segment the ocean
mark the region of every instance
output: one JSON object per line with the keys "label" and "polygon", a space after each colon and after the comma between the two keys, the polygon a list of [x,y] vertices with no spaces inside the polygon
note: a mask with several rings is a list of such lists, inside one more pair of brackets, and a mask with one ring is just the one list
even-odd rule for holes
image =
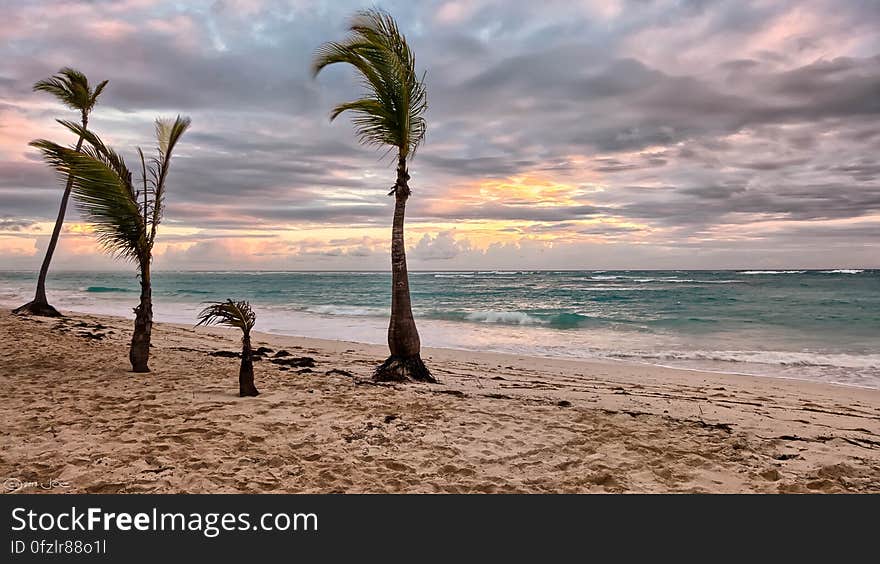
{"label": "ocean", "polygon": [[[743,270],[735,271],[576,271],[410,272],[410,281],[415,314],[424,346],[579,359],[599,359],[880,388],[880,270]],[[153,273],[155,320],[193,324],[202,302],[229,298],[249,300],[258,314],[257,330],[272,333],[384,344],[390,303],[390,273],[369,272],[158,272]],[[52,272],[47,286],[51,303],[62,310],[130,316],[138,300],[138,284],[133,272]],[[0,272],[0,304],[18,306],[33,296],[34,272]]]}

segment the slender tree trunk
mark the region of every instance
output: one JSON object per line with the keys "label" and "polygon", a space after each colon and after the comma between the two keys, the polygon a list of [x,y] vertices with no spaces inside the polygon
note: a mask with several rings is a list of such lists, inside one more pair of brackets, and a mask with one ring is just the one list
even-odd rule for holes
{"label": "slender tree trunk", "polygon": [[247,333],[243,338],[242,357],[239,375],[240,397],[257,396],[259,393],[255,386],[254,381],[253,359],[250,338]]}
{"label": "slender tree trunk", "polygon": [[[55,308],[48,303],[45,286],[49,267],[60,236],[74,179],[73,175],[69,175],[67,181],[51,238],[40,269],[34,299],[30,302],[13,310],[17,314],[34,315],[50,317],[58,317],[62,315]],[[80,153],[84,138],[80,136],[77,142],[75,150]],[[83,128],[87,127],[88,120],[85,114],[82,119]]]}
{"label": "slender tree trunk", "polygon": [[134,331],[132,337],[129,356],[133,371],[139,373],[151,372],[148,365],[149,358],[152,324],[151,276],[150,271],[150,258],[142,259],[140,278],[141,286],[140,305],[134,309],[135,317]]}
{"label": "slender tree trunk", "polygon": [[406,202],[410,194],[408,183],[409,175],[407,170],[405,157],[400,156],[397,169],[397,181],[394,188],[395,206],[393,219],[391,260],[392,264],[392,298],[391,315],[388,332],[388,343],[391,356],[375,371],[375,379],[382,381],[407,381],[436,382],[420,357],[420,339],[412,313],[405,251],[404,224]]}

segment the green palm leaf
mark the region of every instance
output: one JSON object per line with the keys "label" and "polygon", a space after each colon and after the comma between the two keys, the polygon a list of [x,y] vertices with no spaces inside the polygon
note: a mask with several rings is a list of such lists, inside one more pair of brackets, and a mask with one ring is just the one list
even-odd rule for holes
{"label": "green palm leaf", "polygon": [[131,174],[126,165],[122,156],[109,147],[95,134],[78,123],[66,120],[55,120],[76,135],[81,136],[87,145],[83,147],[82,151],[92,157],[103,162],[117,173],[120,178],[124,179],[128,179]]}
{"label": "green palm leaf", "polygon": [[88,147],[81,153],[47,140],[40,139],[29,144],[40,150],[47,163],[63,175],[71,177],[73,181],[72,191],[80,210],[94,226],[95,234],[99,242],[106,251],[116,256],[130,260],[142,260],[145,247],[146,229],[130,183],[130,175],[118,155],[109,156],[94,146]]}
{"label": "green palm leaf", "polygon": [[158,225],[161,221],[167,176],[173,151],[177,143],[190,124],[189,118],[179,116],[174,120],[156,120],[158,155],[148,166],[141,150],[137,149],[141,158],[143,191],[136,191],[132,182],[132,175],[122,156],[104,143],[97,135],[74,122],[59,120],[62,125],[85,140],[86,145],[78,152],[44,139],[34,141],[30,144],[40,150],[45,160],[60,173],[72,179],[72,192],[80,210],[93,225],[97,239],[104,249],[114,256],[137,261],[143,266],[149,263]]}
{"label": "green palm leaf", "polygon": [[341,42],[327,42],[317,50],[313,61],[312,70],[314,76],[330,64],[347,63],[355,67],[361,76],[366,95],[360,99],[338,105],[331,111],[331,121],[347,110],[354,113],[353,123],[360,141],[367,145],[388,145],[397,147],[402,158],[414,153],[424,138],[426,131],[425,112],[428,106],[423,74],[421,78],[415,71],[415,57],[392,17],[381,10],[367,10],[357,14],[349,26],[350,36]]}
{"label": "green palm leaf", "polygon": [[242,330],[245,336],[249,334],[254,325],[256,320],[256,316],[250,305],[247,301],[234,301],[228,298],[226,302],[215,302],[211,303],[200,312],[198,316],[198,322],[195,326],[222,325],[238,328]]}
{"label": "green palm leaf", "polygon": [[79,110],[84,113],[89,113],[94,106],[98,97],[109,82],[104,80],[92,89],[86,76],[81,72],[65,66],[57,74],[47,79],[41,80],[34,84],[33,90],[49,93],[53,95],[61,102],[70,108]]}
{"label": "green palm leaf", "polygon": [[152,171],[154,179],[153,206],[150,215],[152,219],[152,226],[150,238],[151,241],[155,239],[155,232],[163,213],[165,189],[167,176],[173,151],[180,138],[190,125],[192,121],[187,117],[178,116],[173,121],[169,119],[157,119],[155,124],[158,147],[158,156],[154,161],[154,167]]}

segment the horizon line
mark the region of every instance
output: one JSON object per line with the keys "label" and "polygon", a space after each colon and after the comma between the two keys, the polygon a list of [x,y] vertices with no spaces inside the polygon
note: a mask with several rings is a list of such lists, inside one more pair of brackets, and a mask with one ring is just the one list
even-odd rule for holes
{"label": "horizon line", "polygon": [[[880,270],[880,266],[873,267],[861,266],[798,267],[763,267],[715,268],[562,268],[554,268],[480,269],[409,269],[409,272],[422,273],[478,273],[501,272],[509,273],[518,272],[666,272],[677,271],[700,272],[777,271],[789,271],[818,272],[836,270],[858,270],[865,271]],[[232,272],[251,273],[255,272],[266,273],[391,273],[391,269],[379,270],[347,269],[240,269],[218,268],[216,269],[154,269],[153,273],[165,272],[178,273],[225,273]],[[73,269],[57,269],[55,273],[126,273],[131,271],[125,269],[85,269],[81,270]],[[0,273],[38,273],[38,269],[0,269]]]}

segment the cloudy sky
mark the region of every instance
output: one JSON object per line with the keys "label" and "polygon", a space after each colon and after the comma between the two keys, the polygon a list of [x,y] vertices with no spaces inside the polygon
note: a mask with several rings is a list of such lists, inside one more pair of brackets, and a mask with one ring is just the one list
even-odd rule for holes
{"label": "cloudy sky", "polygon": [[[743,0],[438,0],[377,3],[396,17],[428,75],[428,138],[411,165],[413,196],[408,207],[409,266],[416,269],[880,267],[880,3],[876,0],[757,1]],[[31,92],[32,83],[68,65],[84,71],[92,81],[111,80],[92,117],[91,127],[131,159],[136,146],[152,147],[152,119],[186,113],[194,119],[172,166],[166,217],[156,250],[156,269],[385,269],[388,261],[394,166],[384,153],[357,145],[349,119],[327,120],[330,107],[358,94],[358,82],[348,69],[330,67],[315,81],[308,74],[309,59],[320,42],[344,36],[348,16],[373,2],[284,0],[219,0],[200,2],[145,0],[0,0],[0,269],[37,269],[57,212],[62,186],[27,143],[35,137],[74,142],[54,120],[78,118],[45,94]],[[54,264],[60,269],[125,267],[100,254],[76,211],[71,212]]]}

